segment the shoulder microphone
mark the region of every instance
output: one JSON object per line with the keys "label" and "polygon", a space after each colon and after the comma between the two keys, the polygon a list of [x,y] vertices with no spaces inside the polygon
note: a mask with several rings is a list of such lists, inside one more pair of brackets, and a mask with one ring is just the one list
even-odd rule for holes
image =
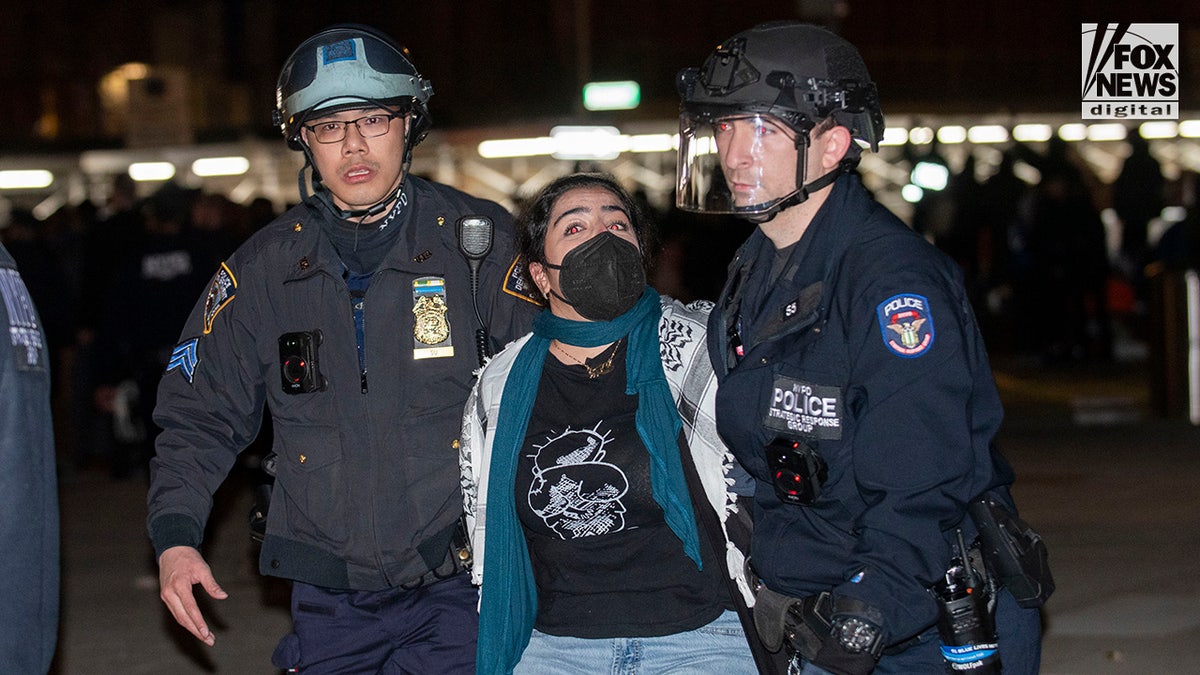
{"label": "shoulder microphone", "polygon": [[480,325],[476,332],[476,344],[480,366],[484,364],[486,357],[491,356],[491,350],[488,342],[487,329],[480,314],[478,306],[478,291],[480,264],[492,250],[494,226],[490,218],[483,216],[469,215],[459,219],[455,227],[460,251],[467,261],[469,268],[472,300],[476,317]]}

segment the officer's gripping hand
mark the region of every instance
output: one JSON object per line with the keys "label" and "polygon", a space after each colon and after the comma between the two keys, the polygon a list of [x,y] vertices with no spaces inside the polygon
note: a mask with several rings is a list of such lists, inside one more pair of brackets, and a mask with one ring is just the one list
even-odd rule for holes
{"label": "officer's gripping hand", "polygon": [[208,627],[193,594],[193,585],[200,584],[211,598],[222,600],[229,595],[219,586],[213,576],[210,568],[197,549],[187,546],[177,546],[166,549],[159,557],[160,579],[160,597],[178,623],[201,641],[210,646],[214,645],[215,637]]}

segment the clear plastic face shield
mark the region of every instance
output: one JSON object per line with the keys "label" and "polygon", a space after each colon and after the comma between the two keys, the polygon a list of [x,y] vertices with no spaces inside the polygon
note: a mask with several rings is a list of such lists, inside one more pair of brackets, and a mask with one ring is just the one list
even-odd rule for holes
{"label": "clear plastic face shield", "polygon": [[677,206],[685,211],[750,216],[771,212],[776,206],[801,192],[804,184],[806,138],[774,116],[748,113],[721,116],[697,115],[684,111],[680,118],[680,142],[677,178]]}

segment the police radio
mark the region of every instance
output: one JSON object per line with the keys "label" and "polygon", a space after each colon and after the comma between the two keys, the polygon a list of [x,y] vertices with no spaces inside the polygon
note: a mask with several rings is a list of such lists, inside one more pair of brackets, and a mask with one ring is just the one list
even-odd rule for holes
{"label": "police radio", "polygon": [[487,357],[492,354],[488,341],[487,328],[480,314],[478,306],[478,289],[480,264],[492,250],[494,226],[490,218],[483,216],[464,216],[457,221],[456,232],[460,251],[467,261],[470,275],[470,287],[474,311],[480,327],[475,332],[479,365],[483,365]]}
{"label": "police radio", "polygon": [[972,675],[999,675],[1001,667],[993,615],[989,608],[990,594],[987,586],[974,571],[959,530],[958,537],[958,556],[953,559],[943,578],[930,589],[938,604],[938,629],[941,640],[941,649],[948,673],[968,673]]}

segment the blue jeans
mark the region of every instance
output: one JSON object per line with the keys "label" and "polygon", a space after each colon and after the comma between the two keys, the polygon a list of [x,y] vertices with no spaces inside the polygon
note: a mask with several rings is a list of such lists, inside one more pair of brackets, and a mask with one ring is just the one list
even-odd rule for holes
{"label": "blue jeans", "polygon": [[604,673],[615,675],[639,675],[713,673],[724,675],[755,675],[757,670],[738,616],[734,611],[726,611],[707,625],[690,631],[659,637],[591,639],[548,635],[534,630],[529,643],[512,675],[598,675]]}

